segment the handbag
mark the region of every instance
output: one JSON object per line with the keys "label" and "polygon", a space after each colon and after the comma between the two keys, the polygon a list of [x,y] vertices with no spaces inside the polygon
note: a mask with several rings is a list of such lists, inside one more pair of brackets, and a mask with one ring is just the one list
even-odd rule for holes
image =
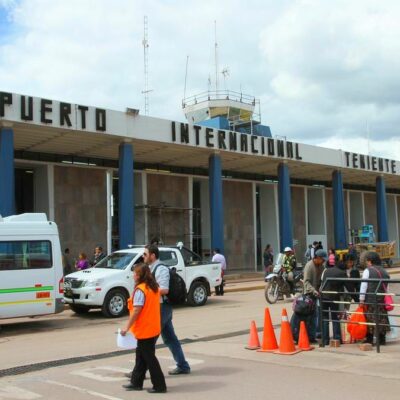
{"label": "handbag", "polygon": [[363,306],[359,306],[353,314],[351,315],[347,329],[353,339],[358,340],[362,340],[366,337],[367,333],[367,331],[366,318],[364,312],[364,308]]}
{"label": "handbag", "polygon": [[300,316],[307,316],[313,314],[315,310],[315,302],[312,297],[306,294],[304,294],[295,298],[292,305],[294,313]]}
{"label": "handbag", "polygon": [[[382,283],[385,293],[386,293],[384,297],[384,306],[386,311],[392,311],[394,308],[394,304],[393,306],[394,301],[392,295],[388,294],[387,293],[387,289],[386,285]],[[382,279],[382,276],[379,270],[375,268],[374,268],[377,272],[381,279]]]}

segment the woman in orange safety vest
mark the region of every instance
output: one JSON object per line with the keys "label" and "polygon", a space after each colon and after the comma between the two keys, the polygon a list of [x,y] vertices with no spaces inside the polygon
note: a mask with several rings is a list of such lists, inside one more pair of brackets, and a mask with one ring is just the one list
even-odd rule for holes
{"label": "woman in orange safety vest", "polygon": [[126,390],[142,390],[147,368],[149,371],[153,388],[147,391],[151,393],[165,393],[167,390],[164,376],[157,358],[155,354],[155,345],[161,331],[160,300],[159,288],[147,264],[142,263],[135,266],[134,271],[135,288],[133,293],[132,298],[128,299],[128,307],[130,315],[128,322],[125,329],[121,330],[121,335],[125,335],[130,330],[137,340],[136,356],[135,365],[131,375],[131,383],[123,386]]}

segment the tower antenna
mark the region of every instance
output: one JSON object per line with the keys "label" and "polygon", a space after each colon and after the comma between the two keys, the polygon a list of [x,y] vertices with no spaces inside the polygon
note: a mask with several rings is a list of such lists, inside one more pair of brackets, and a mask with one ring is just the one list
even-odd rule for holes
{"label": "tower antenna", "polygon": [[188,69],[189,55],[187,55],[186,64],[185,74],[184,89],[183,99],[187,98],[186,97],[187,78],[188,74]]}
{"label": "tower antenna", "polygon": [[149,77],[148,54],[149,45],[148,38],[148,17],[144,15],[144,34],[142,42],[144,53],[144,89],[141,94],[144,94],[145,104],[145,115],[149,115],[149,93],[153,90],[149,90]]}
{"label": "tower antenna", "polygon": [[215,29],[215,88],[217,93],[218,91],[219,82],[218,79],[218,52],[217,33],[217,27],[216,20],[214,21]]}

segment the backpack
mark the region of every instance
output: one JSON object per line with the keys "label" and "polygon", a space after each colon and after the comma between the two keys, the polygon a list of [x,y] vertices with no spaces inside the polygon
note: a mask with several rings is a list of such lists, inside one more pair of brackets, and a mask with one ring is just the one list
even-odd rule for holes
{"label": "backpack", "polygon": [[313,314],[313,313],[315,309],[315,303],[313,299],[308,295],[304,294],[294,299],[293,304],[293,310],[296,315],[303,316],[307,316]]}
{"label": "backpack", "polygon": [[176,268],[172,267],[171,268],[167,266],[162,264],[158,264],[155,268],[152,274],[155,277],[156,272],[159,266],[163,266],[167,268],[169,272],[169,290],[168,294],[163,297],[167,299],[169,304],[183,304],[186,300],[187,293],[186,292],[186,285],[184,281],[181,276],[177,273]]}

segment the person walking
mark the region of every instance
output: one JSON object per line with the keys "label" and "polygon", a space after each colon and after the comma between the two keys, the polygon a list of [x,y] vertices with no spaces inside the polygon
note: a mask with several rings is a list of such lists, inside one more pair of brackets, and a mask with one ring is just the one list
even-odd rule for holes
{"label": "person walking", "polygon": [[168,267],[162,264],[159,260],[159,250],[157,246],[153,244],[145,246],[143,257],[144,262],[148,264],[153,275],[160,288],[161,326],[161,335],[165,345],[168,347],[171,352],[176,363],[176,367],[174,370],[167,372],[171,375],[188,374],[192,371],[191,370],[189,365],[185,358],[181,345],[175,333],[172,321],[173,313],[172,306],[168,302],[167,296],[169,289],[169,283],[170,275]]}
{"label": "person walking", "polygon": [[225,273],[226,267],[226,261],[225,257],[221,253],[219,248],[214,248],[213,253],[212,262],[219,262],[221,265],[221,284],[215,287],[215,294],[218,296],[223,296],[224,294],[224,280],[223,278]]}
{"label": "person walking", "polygon": [[157,358],[155,354],[155,345],[161,330],[160,299],[160,293],[159,288],[147,264],[142,263],[134,266],[134,274],[135,288],[132,297],[128,302],[128,307],[130,311],[130,316],[125,329],[121,329],[121,335],[125,336],[128,331],[131,331],[136,338],[137,342],[135,365],[131,375],[131,383],[122,386],[128,391],[138,391],[143,390],[143,384],[145,377],[146,371],[149,370],[151,382],[154,388],[148,389],[148,393],[165,393],[167,389],[164,376]]}
{"label": "person walking", "polygon": [[263,255],[263,259],[265,271],[265,276],[270,273],[272,272],[273,263],[274,255],[272,246],[269,244],[268,243],[264,250]]}

